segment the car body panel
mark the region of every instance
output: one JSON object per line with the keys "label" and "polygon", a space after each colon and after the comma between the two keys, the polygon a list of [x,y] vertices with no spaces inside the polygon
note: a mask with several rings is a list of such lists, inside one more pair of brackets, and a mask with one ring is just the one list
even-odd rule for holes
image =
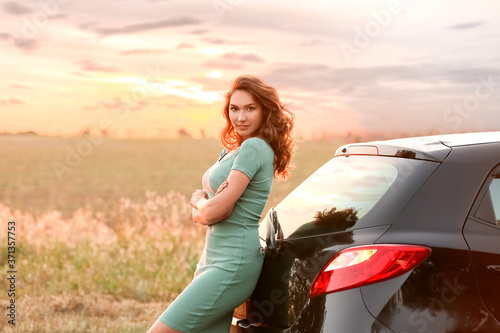
{"label": "car body panel", "polygon": [[500,229],[471,219],[468,220],[464,229],[464,233],[471,250],[471,257],[479,291],[489,312],[498,320],[500,320],[500,296],[498,291],[500,284]]}
{"label": "car body panel", "polygon": [[500,320],[500,299],[497,293],[491,291],[497,290],[500,283],[500,202],[500,166],[496,165],[484,183],[470,213],[463,230],[464,236],[469,246],[477,284],[484,302],[490,313],[498,320]]}
{"label": "car body panel", "polygon": [[[411,272],[400,286],[394,284],[391,279],[385,284],[370,285],[361,288],[363,298],[369,312],[385,325],[396,332],[404,331],[409,333],[426,332],[489,332],[494,322],[484,305],[475,285],[474,276],[468,251],[458,251],[454,249],[433,247],[431,255],[420,265]],[[392,296],[384,304],[385,299],[390,295]],[[441,267],[437,272],[436,267]]]}
{"label": "car body panel", "polygon": [[[375,227],[334,233],[312,238],[303,238],[283,241],[280,254],[274,258],[267,256],[264,261],[261,276],[257,284],[256,289],[247,306],[248,317],[250,321],[272,326],[286,328],[294,324],[301,314],[309,298],[308,291],[317,273],[327,262],[331,257],[344,248],[352,246],[372,243],[387,231],[388,226]],[[267,279],[271,276],[278,276],[281,278]]]}
{"label": "car body panel", "polygon": [[[451,234],[461,234],[464,223],[475,199],[483,183],[492,169],[500,158],[500,144],[484,144],[480,148],[463,146],[454,148],[447,158],[425,183],[393,225],[390,232],[380,242],[390,243],[395,242],[411,243],[418,238],[418,234],[423,230],[430,230],[435,236],[427,235],[433,243],[430,245],[438,245],[448,241],[448,237],[442,237],[442,233]],[[460,248],[467,249],[465,242]]]}

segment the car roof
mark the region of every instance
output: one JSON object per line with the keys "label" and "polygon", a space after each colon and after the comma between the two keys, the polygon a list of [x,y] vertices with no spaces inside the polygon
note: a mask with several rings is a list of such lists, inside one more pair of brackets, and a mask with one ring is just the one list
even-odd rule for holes
{"label": "car roof", "polygon": [[450,134],[436,137],[443,143],[448,146],[453,147],[467,145],[480,144],[485,143],[500,142],[500,131],[494,131],[492,132],[486,132],[468,133]]}
{"label": "car roof", "polygon": [[371,147],[376,147],[379,156],[387,156],[427,160],[440,162],[444,160],[453,147],[482,144],[485,143],[500,142],[500,131],[492,132],[463,133],[415,137],[387,140],[381,141],[374,141],[363,143],[348,144],[340,147],[335,154],[337,156],[362,155],[372,155],[369,153],[361,153],[357,154],[356,150],[362,152]]}

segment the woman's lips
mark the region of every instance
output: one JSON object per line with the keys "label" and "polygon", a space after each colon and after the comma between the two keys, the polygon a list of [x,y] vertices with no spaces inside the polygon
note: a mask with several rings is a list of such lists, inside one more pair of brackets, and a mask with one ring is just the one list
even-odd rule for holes
{"label": "woman's lips", "polygon": [[238,129],[243,130],[247,129],[249,126],[250,125],[243,125],[245,126],[239,125],[241,126],[237,126]]}

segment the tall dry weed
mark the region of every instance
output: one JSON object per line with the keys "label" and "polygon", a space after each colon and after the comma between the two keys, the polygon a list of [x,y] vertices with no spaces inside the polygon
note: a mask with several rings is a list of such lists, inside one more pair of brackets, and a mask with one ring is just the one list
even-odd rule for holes
{"label": "tall dry weed", "polygon": [[[143,301],[148,300],[170,301],[189,281],[203,246],[205,229],[193,223],[190,216],[191,212],[187,197],[175,192],[170,192],[163,196],[155,192],[147,191],[143,202],[138,203],[126,198],[121,198],[118,203],[107,211],[95,212],[88,207],[78,209],[70,219],[63,219],[61,213],[55,210],[44,213],[37,217],[27,213],[12,210],[0,204],[0,220],[16,219],[16,262],[19,276],[18,295],[55,295],[75,291],[80,292],[109,294]],[[5,233],[1,233],[2,244],[5,244]],[[5,287],[7,282],[1,281],[0,286]]]}

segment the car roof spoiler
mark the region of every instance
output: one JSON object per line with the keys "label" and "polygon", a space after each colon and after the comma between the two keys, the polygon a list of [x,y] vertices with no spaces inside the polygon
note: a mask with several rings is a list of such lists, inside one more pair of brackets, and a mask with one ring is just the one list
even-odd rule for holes
{"label": "car roof spoiler", "polygon": [[356,143],[343,145],[337,149],[334,157],[356,155],[372,155],[405,158],[442,162],[448,155],[453,147],[483,143],[496,142],[500,142],[500,131],[495,132],[465,133],[443,135],[427,136],[379,141],[374,141],[366,143]]}

